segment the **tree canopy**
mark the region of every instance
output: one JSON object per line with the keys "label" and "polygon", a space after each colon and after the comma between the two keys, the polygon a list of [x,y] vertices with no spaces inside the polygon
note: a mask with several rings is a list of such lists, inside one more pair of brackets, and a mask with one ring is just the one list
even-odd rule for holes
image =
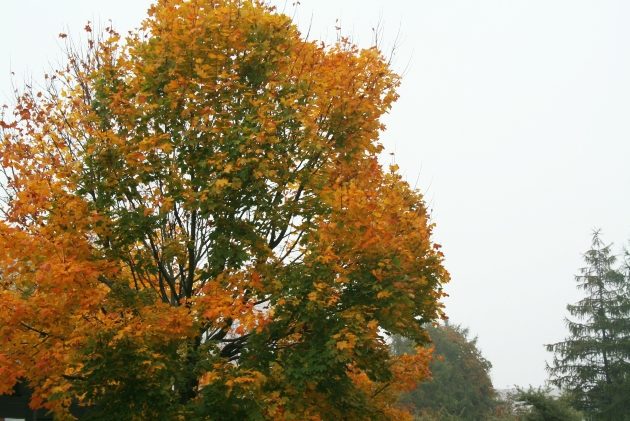
{"label": "tree canopy", "polygon": [[[491,364],[482,355],[476,344],[476,338],[470,338],[468,330],[457,325],[445,324],[447,325],[429,326],[427,329],[432,343],[434,358],[430,365],[431,378],[419,383],[416,388],[401,397],[401,405],[408,408],[422,419],[451,420],[472,420],[489,419],[494,411],[496,394],[489,375]],[[400,337],[395,337],[392,344],[394,352],[398,354],[413,351],[412,342]]]}
{"label": "tree canopy", "polygon": [[378,162],[380,117],[390,109],[400,80],[376,47],[360,49],[344,39],[333,45],[305,40],[290,19],[257,0],[158,0],[141,26],[124,38],[109,26],[102,35],[87,24],[88,42],[84,47],[68,44],[67,66],[47,76],[45,90],[28,87],[18,92],[15,107],[1,119],[0,157],[3,169],[0,244],[0,393],[7,393],[22,379],[34,390],[31,406],[48,408],[63,420],[73,402],[89,406],[95,419],[173,419],[179,417],[223,419],[389,419],[405,416],[394,404],[396,395],[426,376],[430,352],[420,347],[414,355],[391,356],[384,338],[391,333],[425,341],[424,325],[441,317],[442,285],[449,280],[438,245],[431,240],[432,226],[422,196],[403,181],[395,166],[384,170]]}

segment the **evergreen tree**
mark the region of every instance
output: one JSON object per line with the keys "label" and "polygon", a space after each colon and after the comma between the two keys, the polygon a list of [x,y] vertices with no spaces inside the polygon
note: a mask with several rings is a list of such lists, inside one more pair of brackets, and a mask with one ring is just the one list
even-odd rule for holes
{"label": "evergreen tree", "polygon": [[617,257],[611,253],[611,245],[605,245],[601,239],[600,232],[596,231],[593,236],[591,249],[585,253],[584,258],[586,265],[576,277],[578,288],[584,291],[586,296],[575,304],[566,306],[573,320],[567,320],[570,336],[564,341],[546,346],[548,350],[554,352],[553,362],[548,368],[553,384],[571,393],[575,398],[575,403],[578,408],[582,409],[594,419],[609,420],[630,420],[630,296],[627,252],[624,265],[616,266]]}

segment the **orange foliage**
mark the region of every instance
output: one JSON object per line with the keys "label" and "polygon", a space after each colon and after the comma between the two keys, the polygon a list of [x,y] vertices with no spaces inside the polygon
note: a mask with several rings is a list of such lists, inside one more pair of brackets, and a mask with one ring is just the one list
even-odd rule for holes
{"label": "orange foliage", "polygon": [[376,47],[362,50],[344,40],[332,46],[304,40],[290,19],[258,1],[216,0],[158,0],[139,29],[124,39],[110,27],[100,39],[87,24],[88,50],[82,57],[69,46],[68,66],[49,78],[45,93],[28,89],[19,96],[12,119],[2,120],[0,148],[4,173],[0,244],[0,391],[5,394],[22,378],[35,390],[31,406],[47,408],[66,418],[72,401],[136,419],[171,418],[226,413],[277,419],[320,419],[335,416],[393,419],[403,415],[395,406],[396,395],[426,376],[430,352],[421,348],[415,356],[392,357],[383,338],[394,333],[425,340],[423,324],[441,317],[442,284],[449,281],[438,246],[431,241],[432,226],[421,195],[404,182],[393,167],[386,171],[378,164],[380,117],[391,107],[399,81]]}

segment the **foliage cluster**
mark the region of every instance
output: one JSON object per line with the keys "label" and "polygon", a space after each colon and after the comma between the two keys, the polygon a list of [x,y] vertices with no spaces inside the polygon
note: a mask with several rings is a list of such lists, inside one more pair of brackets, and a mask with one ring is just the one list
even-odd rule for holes
{"label": "foliage cluster", "polygon": [[583,415],[574,409],[569,395],[553,396],[551,389],[535,388],[530,386],[527,390],[518,388],[516,392],[511,394],[503,401],[498,405],[503,406],[496,413],[495,421],[583,421]]}
{"label": "foliage cluster", "polygon": [[[460,420],[473,420],[486,419],[493,414],[496,394],[489,376],[491,365],[482,355],[477,346],[477,338],[469,338],[468,330],[460,326],[448,324],[426,327],[433,346],[434,359],[430,364],[431,378],[418,384],[414,390],[403,395],[399,403],[413,412],[419,419]],[[413,351],[413,343],[406,338],[394,337],[391,344],[393,352],[399,354]]]}

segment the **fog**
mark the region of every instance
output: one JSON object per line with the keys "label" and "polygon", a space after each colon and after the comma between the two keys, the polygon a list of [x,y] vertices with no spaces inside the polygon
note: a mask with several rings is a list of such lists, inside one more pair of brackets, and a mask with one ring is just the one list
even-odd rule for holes
{"label": "fog", "polygon": [[[446,311],[453,323],[461,323],[479,336],[480,349],[493,364],[492,377],[496,388],[530,384],[541,385],[546,379],[545,360],[550,358],[542,344],[563,340],[567,333],[564,322],[566,304],[579,298],[573,277],[581,265],[581,253],[588,249],[592,228],[601,227],[605,239],[620,248],[630,237],[630,171],[627,164],[630,153],[630,45],[630,3],[621,1],[534,0],[526,1],[485,0],[481,1],[303,0],[297,9],[289,2],[275,1],[279,8],[292,15],[308,37],[333,42],[339,34],[348,35],[361,46],[370,46],[376,33],[385,55],[393,54],[393,67],[404,76],[399,99],[385,119],[387,129],[381,137],[386,148],[383,162],[395,161],[411,185],[419,187],[432,211],[436,240],[443,245],[452,281],[447,287]],[[35,82],[63,57],[59,32],[79,34],[87,20],[106,24],[109,18],[123,32],[137,24],[143,17],[149,1],[122,1],[68,0],[58,1],[5,1],[0,19],[0,99],[11,102],[11,70],[16,86],[31,81]]]}

